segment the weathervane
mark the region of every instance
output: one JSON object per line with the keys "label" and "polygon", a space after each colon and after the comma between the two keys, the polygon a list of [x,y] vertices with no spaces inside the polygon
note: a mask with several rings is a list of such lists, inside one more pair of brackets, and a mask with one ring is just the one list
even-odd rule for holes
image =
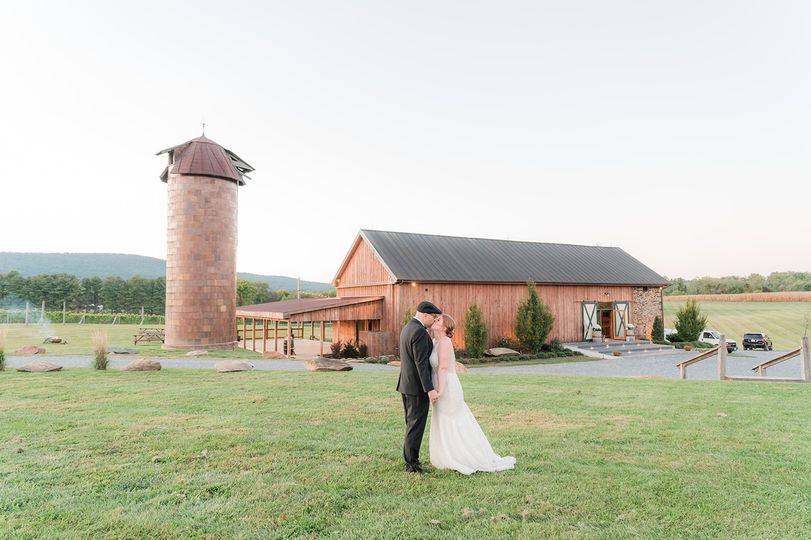
{"label": "weathervane", "polygon": [[205,130],[206,124],[204,120],[203,119],[202,126],[202,135],[205,136]]}

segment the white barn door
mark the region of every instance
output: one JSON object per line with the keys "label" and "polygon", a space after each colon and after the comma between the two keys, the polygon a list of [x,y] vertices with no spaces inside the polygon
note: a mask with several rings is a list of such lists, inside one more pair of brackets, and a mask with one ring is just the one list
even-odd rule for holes
{"label": "white barn door", "polygon": [[593,301],[583,301],[581,310],[582,314],[583,332],[583,341],[592,340],[594,328],[599,325],[597,313],[598,303]]}
{"label": "white barn door", "polygon": [[629,302],[625,301],[613,302],[614,328],[614,338],[623,339],[627,336],[627,325],[629,321]]}

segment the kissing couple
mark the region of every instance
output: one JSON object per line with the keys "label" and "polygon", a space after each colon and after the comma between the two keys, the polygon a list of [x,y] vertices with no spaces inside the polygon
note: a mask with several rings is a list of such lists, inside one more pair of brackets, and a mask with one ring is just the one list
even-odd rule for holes
{"label": "kissing couple", "polygon": [[397,389],[402,395],[406,426],[403,450],[406,472],[423,473],[419,455],[430,403],[433,409],[429,439],[430,464],[437,469],[451,469],[466,475],[479,471],[493,472],[514,468],[515,458],[511,456],[502,457],[496,454],[465,401],[461,384],[456,372],[456,359],[451,338],[455,327],[455,320],[429,301],[423,301],[418,306],[414,316],[403,329],[400,336],[400,372]]}

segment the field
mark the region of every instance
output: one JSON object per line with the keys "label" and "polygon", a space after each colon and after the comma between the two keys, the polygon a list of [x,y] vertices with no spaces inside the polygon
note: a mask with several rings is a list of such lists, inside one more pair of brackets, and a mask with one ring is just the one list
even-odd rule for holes
{"label": "field", "polygon": [[518,457],[515,471],[467,476],[430,469],[424,478],[401,472],[402,407],[393,389],[395,373],[306,373],[254,372],[227,376],[193,370],[167,370],[156,373],[96,372],[83,369],[43,375],[0,372],[0,529],[11,537],[72,538],[99,536],[122,538],[352,538],[679,537],[802,538],[811,536],[811,440],[808,436],[810,385],[479,375],[463,375],[466,396],[497,451]]}
{"label": "field", "polygon": [[[805,334],[807,325],[811,326],[811,302],[699,302],[702,312],[708,315],[708,328],[724,333],[727,337],[738,342],[740,348],[743,333],[764,331],[771,337],[776,349],[793,349],[799,347],[800,338]],[[675,313],[684,303],[667,301],[667,296],[664,304],[666,328],[674,328]]]}
{"label": "field", "polygon": [[[70,356],[75,355],[92,355],[92,334],[95,329],[107,332],[109,347],[138,348],[139,356],[152,357],[161,357],[182,356],[184,352],[162,350],[160,343],[154,343],[133,345],[133,335],[138,331],[139,325],[84,324],[86,325],[53,323],[45,326],[34,324],[0,324],[0,330],[5,329],[7,333],[6,344],[6,355],[12,355],[16,349],[29,345],[37,345],[46,349],[48,355]],[[216,356],[228,358],[259,358],[262,354],[247,350],[238,349],[233,351],[218,351]],[[43,339],[48,336],[58,336],[67,340],[68,344],[43,344]]]}
{"label": "field", "polygon": [[694,299],[698,301],[713,302],[811,302],[811,291],[789,291],[785,292],[771,292],[749,293],[727,294],[704,294],[682,295],[672,295],[664,297],[666,301],[683,302],[689,299]]}

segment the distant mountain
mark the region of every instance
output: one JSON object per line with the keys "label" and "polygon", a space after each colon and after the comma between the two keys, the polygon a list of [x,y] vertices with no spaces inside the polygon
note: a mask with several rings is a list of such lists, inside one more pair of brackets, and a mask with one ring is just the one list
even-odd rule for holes
{"label": "distant mountain", "polygon": [[[79,277],[101,277],[116,276],[126,279],[136,275],[147,278],[161,277],[165,275],[166,263],[164,259],[138,255],[110,253],[40,253],[0,252],[0,273],[6,273],[14,270],[27,277],[39,274],[50,274],[63,273],[75,275]],[[296,279],[292,277],[243,273],[238,273],[238,277],[256,281],[263,281],[268,283],[271,290],[296,290]],[[317,282],[301,281],[301,290],[317,292],[334,290],[331,284]]]}

